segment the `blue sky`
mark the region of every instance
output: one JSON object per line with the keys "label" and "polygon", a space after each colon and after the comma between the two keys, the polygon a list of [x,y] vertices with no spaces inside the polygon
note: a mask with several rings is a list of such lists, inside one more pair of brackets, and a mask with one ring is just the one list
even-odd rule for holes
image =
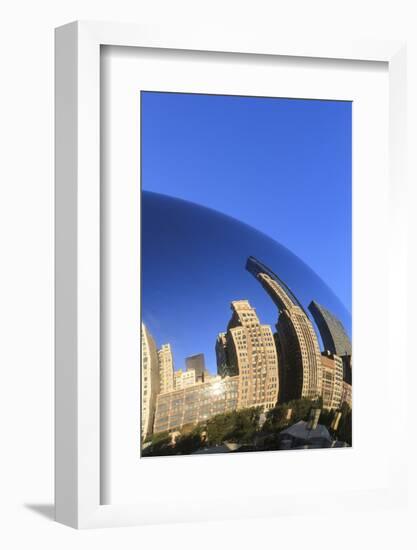
{"label": "blue sky", "polygon": [[142,94],[142,189],[182,198],[218,210],[250,225],[283,244],[310,266],[332,289],[350,311],[351,305],[351,102],[283,99],[146,92]]}
{"label": "blue sky", "polygon": [[[141,145],[142,189],[190,201],[233,217],[264,233],[287,248],[309,266],[330,288],[350,313],[351,307],[351,102],[346,102],[142,92],[141,97]],[[213,310],[206,326],[195,327],[182,315],[183,327],[176,326],[171,338],[166,327],[175,325],[175,315],[162,330],[156,322],[153,327],[157,339],[177,341],[177,368],[185,355],[202,352],[212,356],[216,334],[211,334],[217,325],[220,332],[229,315],[228,299],[247,298],[224,295],[225,309],[219,316]],[[181,331],[194,331],[198,349],[189,349],[181,335]],[[176,310],[188,307],[179,299],[171,305]],[[144,295],[148,291],[157,301],[158,290],[143,287]],[[187,299],[195,303],[199,296],[190,294]],[[273,324],[276,320],[271,317],[261,321]],[[153,318],[158,311],[158,303],[154,303]],[[161,258],[161,269],[170,271]],[[156,228],[147,233],[152,240]],[[159,262],[154,254],[151,262]],[[273,314],[265,309],[265,316]],[[146,272],[146,254],[143,265]],[[204,337],[209,327],[211,332]]]}

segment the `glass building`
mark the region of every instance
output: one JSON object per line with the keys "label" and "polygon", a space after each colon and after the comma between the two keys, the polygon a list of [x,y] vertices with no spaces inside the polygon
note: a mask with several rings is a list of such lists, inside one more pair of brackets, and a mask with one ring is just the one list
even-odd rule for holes
{"label": "glass building", "polygon": [[239,381],[238,377],[229,377],[222,379],[218,376],[216,380],[198,384],[175,391],[164,394],[160,394],[157,399],[154,427],[154,433],[179,429],[188,424],[195,424],[203,422],[216,415],[232,411],[237,408],[238,389]]}

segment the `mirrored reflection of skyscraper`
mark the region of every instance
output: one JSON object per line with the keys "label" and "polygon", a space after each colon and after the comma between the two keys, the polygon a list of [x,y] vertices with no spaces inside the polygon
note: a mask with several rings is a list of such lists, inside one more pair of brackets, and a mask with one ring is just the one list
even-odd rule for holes
{"label": "mirrored reflection of skyscraper", "polygon": [[351,385],[351,364],[352,348],[350,339],[345,330],[340,320],[326,308],[313,300],[308,307],[315,321],[320,333],[323,342],[324,350],[341,357],[343,361],[343,371],[344,381]]}
{"label": "mirrored reflection of skyscraper", "polygon": [[196,382],[202,382],[204,379],[205,367],[205,363],[204,354],[200,353],[192,356],[190,356],[185,359],[186,365],[186,370],[189,371],[193,370],[195,373],[195,378]]}
{"label": "mirrored reflection of skyscraper", "polygon": [[164,344],[158,351],[158,357],[160,377],[160,393],[165,393],[174,390],[174,368],[173,355],[171,349],[170,344]]}
{"label": "mirrored reflection of skyscraper", "polygon": [[141,425],[142,439],[145,439],[148,435],[152,434],[157,395],[159,394],[160,384],[158,358],[155,341],[143,322],[141,328],[141,380],[142,398]]}
{"label": "mirrored reflection of skyscraper", "polygon": [[343,363],[340,357],[327,351],[322,353],[323,379],[323,387],[322,391],[323,407],[327,409],[338,409],[342,403],[343,389]]}
{"label": "mirrored reflection of skyscraper", "polygon": [[286,284],[266,266],[253,257],[248,257],[246,268],[260,283],[276,305],[279,312],[276,337],[277,347],[279,354],[279,372],[280,384],[279,401],[284,402],[292,399],[305,398],[315,399],[322,395],[322,363],[320,350],[317,338],[312,324],[301,304]]}
{"label": "mirrored reflection of skyscraper", "polygon": [[352,349],[351,342],[340,320],[328,310],[324,307],[313,300],[308,307],[316,323],[323,341],[323,345],[325,350],[337,355],[341,357],[345,355],[352,356]]}
{"label": "mirrored reflection of skyscraper", "polygon": [[227,336],[226,332],[222,332],[217,336],[215,348],[216,357],[217,365],[217,372],[222,378],[228,375],[231,376],[238,374],[237,370],[235,365],[232,366],[228,358],[227,345]]}
{"label": "mirrored reflection of skyscraper", "polygon": [[221,376],[239,376],[238,408],[260,406],[266,409],[273,408],[277,403],[279,383],[278,378],[278,359],[272,332],[270,326],[261,324],[254,309],[247,300],[232,301],[231,307],[233,314],[225,333],[220,333],[216,342],[216,353],[218,365],[218,371]]}

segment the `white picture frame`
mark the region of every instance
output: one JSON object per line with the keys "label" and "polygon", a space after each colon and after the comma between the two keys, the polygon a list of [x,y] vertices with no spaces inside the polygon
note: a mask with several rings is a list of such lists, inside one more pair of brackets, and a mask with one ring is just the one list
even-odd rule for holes
{"label": "white picture frame", "polygon": [[[406,71],[405,43],[401,41],[373,40],[293,40],[258,33],[248,36],[219,28],[215,34],[204,28],[178,29],[110,23],[75,22],[56,29],[56,397],[56,491],[55,500],[57,521],[78,528],[130,525],[160,521],[152,507],[147,510],[132,504],[101,504],[100,491],[101,416],[100,385],[100,130],[100,49],[102,45],[256,54],[341,60],[382,61],[388,63],[389,87],[390,190],[395,200],[391,222],[392,241],[388,248],[393,269],[392,279],[403,281],[399,297],[404,297],[406,276],[404,250],[397,246],[405,232],[405,178],[404,171],[406,143],[405,121],[406,117],[405,87]],[[405,499],[407,479],[401,465],[404,449],[400,446],[385,491],[364,491],[355,495],[340,495],[348,507],[378,502],[387,506]],[[269,509],[268,515],[291,511],[305,513],[317,500],[317,495],[303,495],[303,504],[296,496],[282,504],[278,502]],[[397,383],[400,392],[406,387],[406,346],[398,345]],[[245,510],[238,506],[226,513],[220,503],[213,503],[205,519],[245,515]],[[173,499],[167,499],[163,516],[168,522],[184,519]],[[395,410],[399,426],[404,425],[405,404]],[[399,307],[405,308],[405,300],[399,299]],[[399,434],[399,442],[405,434]]]}

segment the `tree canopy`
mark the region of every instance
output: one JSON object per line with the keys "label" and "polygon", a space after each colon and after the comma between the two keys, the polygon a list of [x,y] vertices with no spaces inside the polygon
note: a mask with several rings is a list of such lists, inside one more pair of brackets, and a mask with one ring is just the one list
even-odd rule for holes
{"label": "tree canopy", "polygon": [[[345,403],[340,407],[341,417],[336,430],[332,430],[332,423],[338,411],[328,411],[322,408],[322,399],[297,399],[278,405],[267,412],[265,420],[262,425],[261,419],[262,407],[247,408],[217,415],[196,425],[187,425],[175,431],[156,433],[147,440],[151,444],[143,448],[142,456],[157,456],[181,454],[191,454],[202,448],[222,445],[226,442],[230,442],[252,446],[258,450],[278,449],[280,431],[301,420],[308,421],[312,409],[321,409],[319,423],[327,427],[334,438],[352,445],[352,412],[349,406]],[[252,447],[244,447],[250,451]]]}

